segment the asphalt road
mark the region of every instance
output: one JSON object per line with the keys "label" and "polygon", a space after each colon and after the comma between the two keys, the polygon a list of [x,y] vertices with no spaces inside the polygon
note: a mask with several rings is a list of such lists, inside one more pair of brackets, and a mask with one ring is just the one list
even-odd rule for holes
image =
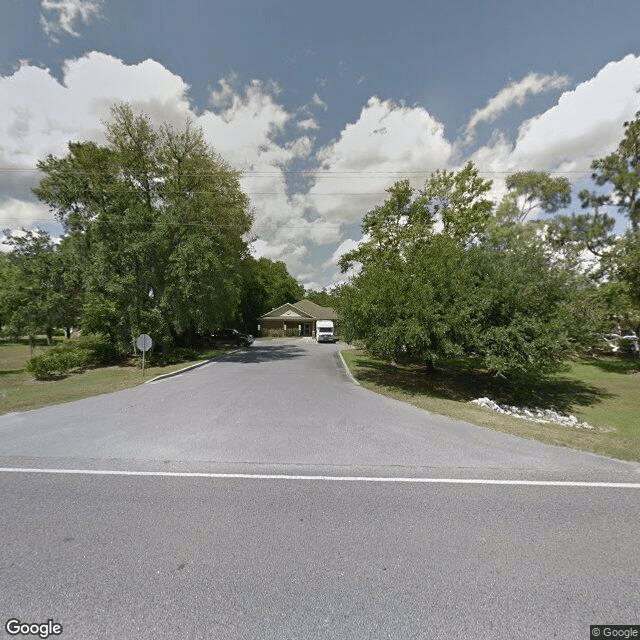
{"label": "asphalt road", "polygon": [[337,354],[338,347],[292,340],[259,343],[184,374],[114,394],[0,418],[0,638],[10,617],[26,622],[55,621],[64,627],[61,638],[516,638],[589,638],[589,624],[640,624],[640,557],[637,539],[640,520],[640,466],[528,441],[436,416],[370,392],[348,381]]}

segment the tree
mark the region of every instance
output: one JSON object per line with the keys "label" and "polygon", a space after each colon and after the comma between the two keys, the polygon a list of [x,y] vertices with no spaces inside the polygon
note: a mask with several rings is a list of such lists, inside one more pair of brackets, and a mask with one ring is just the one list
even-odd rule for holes
{"label": "tree", "polygon": [[0,328],[3,335],[9,335],[15,339],[20,335],[20,331],[16,336],[14,327],[11,326],[12,322],[12,311],[14,304],[13,300],[16,284],[20,278],[19,269],[10,258],[10,254],[4,252],[0,252]]}
{"label": "tree", "polygon": [[15,272],[14,268],[9,262],[9,257],[6,252],[0,251],[0,335],[3,331],[3,328],[7,323],[9,315],[8,306],[6,302],[6,297],[10,289],[10,284],[15,278]]}
{"label": "tree", "polygon": [[326,288],[315,290],[310,289],[305,291],[304,298],[309,300],[320,306],[333,308],[337,303],[337,288],[330,290]]}
{"label": "tree", "polygon": [[273,261],[264,257],[257,259],[249,256],[244,260],[243,271],[243,295],[241,305],[241,323],[245,329],[253,330],[259,316],[288,302],[293,302],[303,297],[304,291],[303,287],[290,275],[284,262],[280,261]]}
{"label": "tree", "polygon": [[640,231],[640,110],[636,115],[634,120],[624,123],[624,136],[618,146],[617,150],[604,158],[594,160],[591,166],[593,170],[592,177],[598,186],[611,185],[612,193],[602,198],[602,202],[616,206],[621,213],[629,218],[633,233]]}
{"label": "tree", "polygon": [[557,215],[551,223],[549,230],[551,239],[555,246],[562,247],[569,245],[575,246],[579,251],[586,250],[598,258],[605,258],[616,240],[613,234],[616,220],[605,213],[600,213],[597,209],[593,212],[584,214]]}
{"label": "tree", "polygon": [[[340,290],[338,304],[346,339],[361,341],[373,352],[391,360],[405,354],[434,367],[441,360],[462,356],[476,358],[488,371],[501,376],[534,373],[541,375],[560,368],[566,355],[585,338],[576,320],[587,318],[584,308],[589,284],[577,276],[570,266],[559,261],[539,237],[538,225],[505,218],[490,219],[492,203],[483,197],[492,184],[479,179],[474,168],[469,165],[457,174],[439,172],[426,181],[425,188],[416,194],[404,180],[388,188],[389,198],[364,216],[363,230],[370,238],[340,260],[344,272],[357,262],[362,265],[360,273]],[[435,228],[439,216],[444,223],[441,233]]]}
{"label": "tree", "polygon": [[444,233],[463,242],[468,242],[474,239],[481,230],[485,228],[491,216],[494,203],[484,197],[491,190],[492,180],[483,180],[474,164],[469,161],[460,172],[444,171],[435,171],[427,181],[421,193],[425,207],[431,214],[432,219],[439,215],[444,227]]}
{"label": "tree", "polygon": [[48,157],[37,165],[45,176],[34,193],[54,211],[69,237],[69,254],[83,270],[83,328],[108,334],[121,345],[132,345],[138,333],[149,333],[162,345],[189,343],[195,333],[207,331],[237,315],[242,291],[241,265],[248,251],[244,237],[252,223],[247,196],[240,190],[238,174],[208,147],[202,132],[188,123],[181,131],[165,124],[155,129],[146,115],[135,114],[128,104],[115,105],[105,131],[108,144],[104,148],[90,142],[69,144],[69,152],[65,158]]}
{"label": "tree", "polygon": [[621,237],[611,241],[612,248],[605,255],[607,269],[608,291],[615,291],[615,295],[607,297],[615,306],[609,308],[614,315],[638,318],[640,312],[640,111],[635,114],[635,119],[624,123],[624,135],[615,151],[603,158],[594,160],[591,166],[593,170],[592,178],[597,186],[608,188],[606,193],[583,193],[583,207],[591,204],[597,206],[615,206],[620,214],[629,219],[630,229]]}
{"label": "tree", "polygon": [[546,172],[527,171],[518,172],[507,177],[506,184],[508,191],[504,197],[498,209],[497,216],[519,223],[524,222],[534,210],[541,210],[547,213],[553,213],[570,205],[571,199],[571,186],[568,179],[564,177],[553,178]]}
{"label": "tree", "polygon": [[27,334],[33,347],[36,333],[45,333],[50,344],[54,328],[58,325],[65,312],[66,306],[64,289],[62,285],[63,269],[55,249],[55,243],[47,232],[40,230],[24,230],[20,233],[12,234],[6,229],[4,243],[12,249],[5,259],[6,263],[3,270],[6,278],[1,296],[5,315],[6,332],[15,338]]}
{"label": "tree", "polygon": [[[459,172],[438,171],[426,180],[424,188],[416,193],[407,180],[398,181],[387,190],[389,197],[384,203],[367,213],[363,220],[363,233],[370,238],[341,258],[340,265],[343,273],[357,262],[363,265],[360,274],[339,291],[338,304],[343,329],[348,340],[363,340],[369,348],[385,357],[394,358],[407,351],[431,364],[439,358],[460,354],[465,323],[469,310],[465,306],[464,283],[469,275],[463,261],[464,249],[485,226],[489,219],[492,203],[483,197],[491,188],[491,182],[480,179],[474,166],[470,163]],[[435,226],[440,220],[444,228],[442,233],[436,233]]]}
{"label": "tree", "polygon": [[620,241],[618,255],[617,274],[622,282],[626,284],[628,288],[629,296],[635,304],[638,311],[640,311],[640,231],[633,234],[629,234]]}
{"label": "tree", "polygon": [[597,291],[591,280],[578,267],[572,256],[565,257],[550,249],[545,237],[539,233],[540,227],[534,223],[520,223],[513,234],[494,227],[479,245],[472,247],[467,254],[475,274],[475,299],[471,304],[475,310],[471,324],[475,332],[470,348],[481,356],[488,369],[502,375],[531,373],[541,375],[561,369],[564,361],[570,354],[592,345],[595,331],[602,325],[604,310],[597,298]]}

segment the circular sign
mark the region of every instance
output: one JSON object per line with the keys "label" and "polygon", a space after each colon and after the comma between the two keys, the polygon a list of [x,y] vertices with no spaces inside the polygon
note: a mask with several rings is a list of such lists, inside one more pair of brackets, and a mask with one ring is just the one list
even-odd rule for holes
{"label": "circular sign", "polygon": [[151,337],[146,334],[142,334],[138,336],[136,343],[138,349],[144,352],[148,351],[151,347],[153,343]]}

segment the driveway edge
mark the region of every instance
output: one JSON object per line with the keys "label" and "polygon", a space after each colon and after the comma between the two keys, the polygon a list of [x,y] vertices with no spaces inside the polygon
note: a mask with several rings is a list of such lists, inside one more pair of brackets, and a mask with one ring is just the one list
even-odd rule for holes
{"label": "driveway edge", "polygon": [[346,373],[349,379],[355,384],[359,386],[361,386],[360,384],[355,378],[352,374],[343,356],[342,355],[342,351],[338,351],[338,354],[341,360]]}
{"label": "driveway edge", "polygon": [[[188,371],[201,367],[212,362],[223,356],[217,356],[204,361],[196,363],[175,371],[164,374],[162,374],[144,382],[146,384],[168,378],[176,376]],[[231,351],[221,355],[226,355],[234,353],[240,350],[238,349]]]}

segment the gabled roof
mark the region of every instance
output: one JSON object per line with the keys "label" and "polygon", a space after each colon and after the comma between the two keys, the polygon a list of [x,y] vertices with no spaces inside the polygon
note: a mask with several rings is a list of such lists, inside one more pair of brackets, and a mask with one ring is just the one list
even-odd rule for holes
{"label": "gabled roof", "polygon": [[323,307],[307,299],[304,299],[292,304],[287,303],[259,317],[262,319],[280,319],[284,320],[288,319],[297,320],[295,319],[314,320],[320,319],[325,320],[337,320],[337,314],[333,308]]}
{"label": "gabled roof", "polygon": [[259,317],[266,319],[285,319],[289,318],[293,320],[298,319],[312,320],[316,317],[292,304],[287,303]]}
{"label": "gabled roof", "polygon": [[317,319],[329,320],[333,320],[337,319],[337,314],[333,308],[327,307],[323,307],[307,299],[303,299],[293,304],[295,307],[304,311],[310,314]]}

